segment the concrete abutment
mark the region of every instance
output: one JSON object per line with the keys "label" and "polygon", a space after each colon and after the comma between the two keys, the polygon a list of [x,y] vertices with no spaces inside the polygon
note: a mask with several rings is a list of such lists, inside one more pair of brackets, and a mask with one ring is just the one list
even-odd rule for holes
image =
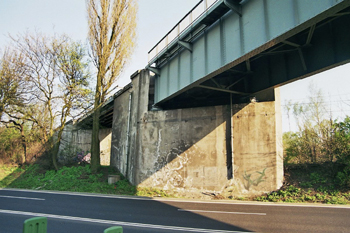
{"label": "concrete abutment", "polygon": [[147,70],[140,70],[132,76],[132,87],[120,94],[114,101],[114,114],[112,130],[111,153],[111,166],[117,167],[134,185],[164,189],[172,189],[190,191],[209,191],[222,192],[228,189],[234,195],[254,194],[271,191],[281,187],[283,180],[283,163],[281,115],[278,90],[275,90],[275,101],[257,102],[228,106],[218,106],[157,111],[149,111],[149,97],[154,94],[149,93],[151,76]]}

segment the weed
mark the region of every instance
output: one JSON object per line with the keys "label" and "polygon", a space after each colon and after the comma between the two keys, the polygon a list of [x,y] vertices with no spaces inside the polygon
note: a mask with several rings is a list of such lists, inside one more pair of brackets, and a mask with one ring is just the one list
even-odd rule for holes
{"label": "weed", "polygon": [[305,201],[310,201],[314,202],[316,199],[316,197],[311,195],[305,195],[303,196]]}
{"label": "weed", "polygon": [[253,199],[256,201],[266,201],[266,199],[267,201],[266,196],[258,196]]}
{"label": "weed", "polygon": [[328,188],[323,186],[321,186],[317,188],[317,191],[323,193],[327,193]]}
{"label": "weed", "polygon": [[174,197],[167,193],[166,191],[154,188],[139,187],[138,189],[137,187],[137,195],[140,196],[157,197]]}
{"label": "weed", "polygon": [[292,185],[290,186],[288,186],[286,190],[288,193],[289,191],[289,195],[292,196],[298,196],[300,194],[301,190],[300,188],[295,187]]}
{"label": "weed", "polygon": [[293,198],[289,197],[285,199],[285,202],[287,202],[291,203],[298,202]]}
{"label": "weed", "polygon": [[300,187],[305,188],[311,188],[313,186],[311,182],[301,182],[300,185]]}

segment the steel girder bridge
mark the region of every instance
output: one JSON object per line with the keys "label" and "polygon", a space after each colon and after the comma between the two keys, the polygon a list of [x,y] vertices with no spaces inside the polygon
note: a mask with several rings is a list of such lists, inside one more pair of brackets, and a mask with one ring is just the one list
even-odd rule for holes
{"label": "steel girder bridge", "polygon": [[269,94],[274,88],[348,62],[350,58],[350,0],[202,0],[165,36],[149,52],[149,62],[146,68],[155,73],[154,84],[154,100],[155,106],[166,109],[193,107],[247,102],[252,97],[259,96],[257,101],[264,101],[273,100],[273,95]]}

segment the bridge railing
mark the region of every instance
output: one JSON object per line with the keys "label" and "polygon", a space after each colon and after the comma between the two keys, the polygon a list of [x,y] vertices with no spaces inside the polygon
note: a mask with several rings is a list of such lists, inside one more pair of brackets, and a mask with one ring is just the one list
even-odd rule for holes
{"label": "bridge railing", "polygon": [[176,39],[190,26],[202,15],[208,11],[214,4],[215,3],[219,1],[220,0],[202,0],[188,13],[162,38],[148,53],[148,62],[152,61],[156,56],[166,49],[168,45]]}

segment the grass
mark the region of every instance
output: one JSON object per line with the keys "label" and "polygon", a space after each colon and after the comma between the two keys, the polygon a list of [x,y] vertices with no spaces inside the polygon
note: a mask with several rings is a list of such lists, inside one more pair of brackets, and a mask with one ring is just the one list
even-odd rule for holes
{"label": "grass", "polygon": [[334,191],[326,192],[328,191],[319,192],[311,190],[312,189],[306,190],[295,187],[291,185],[284,189],[281,189],[277,191],[269,193],[268,194],[256,197],[254,200],[258,201],[269,202],[279,202],[302,203],[314,203],[335,204],[350,204],[350,194],[347,192]]}
{"label": "grass", "polygon": [[0,181],[4,179],[6,177],[14,172],[17,168],[17,166],[11,165],[0,165]]}
{"label": "grass", "polygon": [[[122,195],[129,195],[153,197],[182,197],[172,192],[153,188],[148,188],[136,187],[130,184],[116,169],[106,166],[102,167],[99,173],[95,174],[91,172],[90,165],[77,165],[69,167],[62,167],[58,171],[45,169],[41,164],[33,164],[20,167],[16,166],[0,165],[0,188],[16,188],[25,189],[66,191]],[[258,196],[249,198],[245,197],[231,197],[227,199],[246,200],[251,200],[267,202],[311,203],[338,204],[350,204],[350,194],[349,190],[340,189],[337,185],[335,177],[335,171],[340,169],[331,169],[325,165],[305,165],[301,166],[286,166],[285,171],[285,182],[282,188],[273,192]],[[120,175],[121,179],[112,185],[108,184],[108,175]]]}
{"label": "grass", "polygon": [[[101,167],[100,172],[96,174],[91,173],[90,165],[81,165],[69,167],[61,167],[58,171],[52,170],[45,170],[38,164],[33,164],[20,167],[0,165],[0,188],[17,188],[22,189],[45,190],[80,192],[122,195],[132,195],[154,197],[172,197],[169,194],[161,190],[150,188],[137,188],[129,183],[118,171],[108,166]],[[120,175],[121,179],[117,182],[113,184],[108,184],[108,175]]]}
{"label": "grass", "polygon": [[314,164],[292,165],[287,165],[285,168],[285,182],[282,188],[276,191],[270,193],[255,197],[254,200],[268,202],[280,202],[303,203],[313,203],[336,204],[350,204],[350,189],[339,186],[336,174],[342,168],[332,164],[323,163],[325,164]]}

